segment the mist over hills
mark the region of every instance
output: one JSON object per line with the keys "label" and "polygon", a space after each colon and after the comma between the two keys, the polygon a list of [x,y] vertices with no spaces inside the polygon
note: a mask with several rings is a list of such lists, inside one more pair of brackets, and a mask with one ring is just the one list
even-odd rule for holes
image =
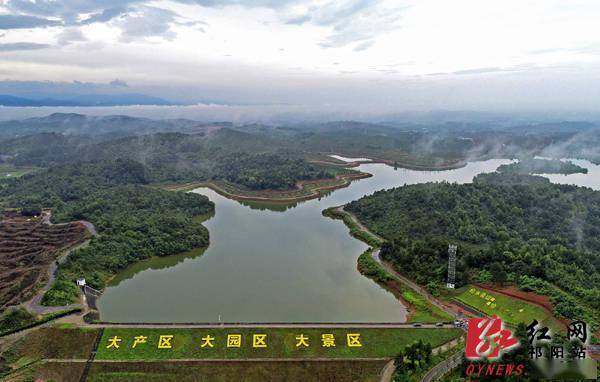
{"label": "mist over hills", "polygon": [[19,120],[0,121],[0,137],[8,138],[50,132],[68,135],[88,135],[92,136],[109,135],[139,135],[162,131],[197,132],[202,132],[212,127],[218,127],[231,126],[231,123],[225,122],[206,123],[185,119],[174,119],[156,120],[145,118],[133,117],[125,115],[94,116],[72,113],[56,113],[41,117],[36,117]]}
{"label": "mist over hills", "polygon": [[179,103],[172,102],[161,98],[139,94],[131,93],[133,94],[72,94],[29,96],[0,95],[0,105],[12,107],[66,107],[117,106],[142,105],[160,105],[164,106],[171,105],[182,105]]}
{"label": "mist over hills", "polygon": [[77,158],[88,160],[107,159],[122,156],[140,161],[165,161],[167,157],[179,158],[171,161],[187,168],[189,162],[212,162],[219,157],[239,152],[282,152],[311,157],[325,153],[345,154],[350,157],[366,156],[403,164],[409,167],[440,166],[490,158],[520,158],[538,155],[556,158],[580,158],[600,163],[600,128],[594,122],[548,122],[527,124],[497,125],[474,122],[380,124],[355,121],[338,121],[309,124],[273,124],[257,123],[236,125],[230,122],[202,122],[189,119],[153,119],[122,115],[92,116],[74,113],[55,113],[46,116],[0,122],[0,160],[17,165],[42,166],[46,163],[65,163]]}

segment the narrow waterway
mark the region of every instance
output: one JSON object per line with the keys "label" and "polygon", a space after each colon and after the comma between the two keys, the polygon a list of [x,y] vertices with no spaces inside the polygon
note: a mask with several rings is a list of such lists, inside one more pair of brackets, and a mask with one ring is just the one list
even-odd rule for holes
{"label": "narrow waterway", "polygon": [[192,191],[208,196],[216,205],[216,215],[204,223],[209,230],[211,243],[208,249],[166,258],[152,259],[135,265],[118,276],[108,288],[99,302],[101,317],[104,321],[121,322],[270,322],[401,322],[405,320],[406,310],[393,295],[356,271],[356,259],[368,246],[348,235],[347,229],[342,222],[323,217],[321,213],[325,208],[346,203],[378,190],[409,184],[433,181],[469,182],[479,173],[492,171],[509,160],[489,160],[482,162],[471,162],[464,168],[438,172],[397,169],[381,164],[362,164],[359,170],[371,173],[373,177],[353,182],[349,187],[337,190],[318,200],[312,200],[285,207],[236,202],[205,188]]}
{"label": "narrow waterway", "polygon": [[565,174],[538,174],[549,179],[553,183],[574,185],[592,188],[595,190],[600,190],[600,165],[596,165],[587,160],[575,159],[561,159],[566,162],[567,160],[588,170],[587,174],[579,173],[563,175]]}

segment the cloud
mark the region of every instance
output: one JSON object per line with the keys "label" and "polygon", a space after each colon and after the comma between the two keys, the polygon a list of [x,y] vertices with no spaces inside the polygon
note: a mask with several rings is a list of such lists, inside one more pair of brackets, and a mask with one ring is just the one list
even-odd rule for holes
{"label": "cloud", "polygon": [[80,29],[76,28],[67,28],[62,31],[57,37],[58,44],[62,46],[70,44],[74,42],[78,42],[87,41],[87,39]]}
{"label": "cloud", "polygon": [[536,55],[551,54],[556,53],[579,54],[591,54],[596,55],[600,54],[600,43],[596,42],[567,48],[565,47],[540,49],[529,51],[529,54]]}
{"label": "cloud", "polygon": [[116,79],[112,81],[108,84],[112,87],[128,87],[127,83],[125,81],[117,79]]}
{"label": "cloud", "polygon": [[508,67],[486,67],[469,69],[461,70],[450,72],[442,72],[430,73],[426,76],[436,76],[459,75],[472,75],[481,74],[496,73],[517,72],[532,69],[536,66],[525,64]]}
{"label": "cloud", "polygon": [[285,22],[286,24],[297,25],[301,25],[311,20],[311,16],[307,13],[302,15],[293,17],[289,19]]}
{"label": "cloud", "polygon": [[16,43],[4,43],[0,44],[0,51],[14,51],[33,50],[37,50],[52,47],[48,44],[44,44],[25,42],[18,42]]}
{"label": "cloud", "polygon": [[202,6],[209,7],[221,7],[235,5],[249,7],[281,8],[300,3],[303,1],[301,0],[186,0],[179,0],[182,2],[189,2],[197,4]]}
{"label": "cloud", "polygon": [[369,9],[374,7],[381,2],[377,0],[352,0],[348,1],[330,1],[324,5],[312,7],[305,16],[316,25],[327,26],[335,26],[351,17],[353,17]]}
{"label": "cloud", "polygon": [[48,17],[59,17],[68,23],[75,23],[79,19],[79,15],[100,12],[112,8],[122,7],[128,4],[139,2],[139,0],[65,0],[61,1],[51,0],[38,0],[34,1],[28,0],[9,0],[5,2],[5,7],[9,10],[17,13]]}
{"label": "cloud", "polygon": [[480,74],[489,73],[496,73],[500,72],[507,71],[507,69],[499,67],[483,67],[485,68],[480,68],[461,70],[452,72],[451,74],[458,75]]}
{"label": "cloud", "polygon": [[93,82],[82,82],[78,81],[66,82],[44,81],[34,81],[0,80],[0,94],[10,94],[15,96],[28,97],[34,95],[37,97],[51,97],[60,94],[120,94],[128,88],[127,82],[117,79],[107,83]]}
{"label": "cloud", "polygon": [[[170,26],[175,25],[189,26],[203,32],[203,22],[196,20],[188,20],[170,10],[156,6],[148,6],[143,0],[35,0],[5,0],[4,8],[14,14],[1,16],[0,23],[4,29],[31,28],[55,25],[76,26],[97,23],[108,23],[121,29],[121,41],[128,42],[146,39],[150,37],[160,37],[171,41],[177,36]],[[328,0],[323,3],[305,0],[172,0],[179,3],[200,5],[205,7],[222,8],[229,6],[238,6],[250,8],[268,8],[275,9],[284,23],[295,25],[309,23],[318,26],[331,28],[330,34],[320,43],[321,47],[329,48],[345,46],[357,42],[356,51],[364,50],[368,45],[367,41],[372,40],[379,35],[397,27],[395,16],[399,9],[382,8],[383,0]],[[295,15],[290,14],[297,6],[306,8],[304,12]],[[63,39],[64,44],[69,42]]]}
{"label": "cloud", "polygon": [[357,52],[366,50],[371,47],[374,43],[373,41],[369,40],[370,41],[365,41],[361,43],[358,44],[353,50]]}
{"label": "cloud", "polygon": [[4,15],[0,15],[0,29],[6,30],[13,29],[25,29],[41,27],[54,26],[61,24],[59,21],[51,20],[32,16],[20,15]]}
{"label": "cloud", "polygon": [[161,37],[167,40],[172,40],[176,37],[176,33],[171,30],[171,25],[176,23],[177,14],[169,10],[153,7],[140,7],[137,11],[128,13],[127,15],[119,19],[116,24],[121,30],[121,40],[124,42],[129,42],[150,37]]}
{"label": "cloud", "polygon": [[400,15],[405,8],[391,8],[384,6],[383,0],[348,0],[346,1],[331,1],[310,7],[305,13],[293,16],[287,19],[286,24],[299,25],[309,23],[318,26],[331,28],[331,32],[319,45],[324,48],[342,47],[354,43],[359,43],[353,50],[360,51],[369,48],[377,36],[399,28]]}
{"label": "cloud", "polygon": [[81,22],[84,24],[90,24],[98,22],[102,23],[107,22],[126,13],[128,9],[121,7],[117,7],[113,8],[107,8],[100,12],[93,14]]}

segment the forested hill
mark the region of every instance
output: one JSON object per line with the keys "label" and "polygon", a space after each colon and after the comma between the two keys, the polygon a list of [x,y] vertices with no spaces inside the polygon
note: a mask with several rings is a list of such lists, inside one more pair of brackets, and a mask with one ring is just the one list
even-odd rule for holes
{"label": "forested hill", "polygon": [[552,159],[526,158],[515,163],[502,165],[496,170],[499,172],[506,173],[529,174],[571,174],[580,173],[587,174],[588,170],[587,169],[577,165],[570,161],[564,161]]}
{"label": "forested hill", "polygon": [[209,242],[208,230],[194,217],[212,213],[215,206],[206,197],[192,193],[182,193],[159,190],[148,186],[148,169],[142,164],[128,160],[82,163],[52,168],[5,182],[0,185],[0,206],[35,209],[51,208],[53,223],[77,220],[88,220],[96,226],[99,236],[91,240],[88,247],[74,251],[59,267],[56,282],[41,302],[50,305],[65,305],[75,301],[78,293],[74,280],[79,277],[85,277],[89,284],[100,290],[110,277],[134,262],[154,256],[172,255],[195,248],[207,246]]}
{"label": "forested hill", "polygon": [[298,180],[322,178],[332,178],[333,174],[307,162],[302,153],[288,146],[278,138],[223,128],[209,134],[159,133],[155,134],[106,139],[50,133],[46,133],[22,137],[0,142],[0,156],[6,163],[18,166],[30,166],[50,168],[55,167],[75,166],[84,162],[92,163],[117,159],[137,162],[144,165],[146,181],[155,183],[164,182],[187,182],[204,181],[213,179],[224,180],[254,189],[280,189],[293,188]]}
{"label": "forested hill", "polygon": [[[496,173],[478,176],[473,184],[432,183],[406,186],[376,193],[350,203],[346,207],[371,229],[388,240],[382,251],[382,256],[391,262],[402,272],[433,289],[445,282],[447,271],[447,248],[449,243],[458,244],[457,279],[460,286],[472,281],[485,282],[504,282],[508,281],[553,297],[559,315],[571,318],[583,316],[581,301],[596,314],[600,308],[600,192],[585,188],[552,184],[539,178],[522,175],[504,175]],[[596,321],[593,314],[587,311],[587,316]]]}

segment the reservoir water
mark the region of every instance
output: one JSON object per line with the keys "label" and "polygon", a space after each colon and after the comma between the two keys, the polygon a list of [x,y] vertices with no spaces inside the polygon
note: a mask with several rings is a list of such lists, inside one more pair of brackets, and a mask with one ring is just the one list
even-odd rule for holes
{"label": "reservoir water", "polygon": [[[233,201],[205,188],[192,191],[208,196],[216,205],[216,214],[204,223],[210,233],[210,245],[206,250],[162,258],[150,259],[132,266],[116,277],[100,299],[99,306],[102,320],[116,322],[240,322],[403,322],[407,311],[391,294],[357,271],[356,262],[359,255],[367,248],[365,244],[351,237],[344,223],[321,216],[322,210],[349,202],[382,189],[430,181],[469,182],[479,173],[493,171],[510,160],[494,160],[471,162],[461,169],[435,172],[397,169],[381,164],[363,164],[358,169],[371,173],[373,177],[355,181],[349,187],[337,190],[321,198],[288,206],[266,205]],[[596,177],[596,190],[600,180]],[[595,172],[600,167],[592,165]]]}

